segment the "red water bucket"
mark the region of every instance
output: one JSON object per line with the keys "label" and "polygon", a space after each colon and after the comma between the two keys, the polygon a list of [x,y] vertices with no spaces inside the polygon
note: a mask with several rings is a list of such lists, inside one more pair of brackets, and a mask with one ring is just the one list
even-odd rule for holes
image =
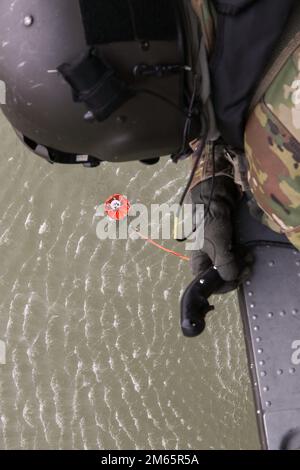
{"label": "red water bucket", "polygon": [[107,214],[110,219],[119,221],[125,219],[128,215],[131,206],[128,200],[125,196],[118,194],[114,194],[107,199],[105,203],[105,213]]}

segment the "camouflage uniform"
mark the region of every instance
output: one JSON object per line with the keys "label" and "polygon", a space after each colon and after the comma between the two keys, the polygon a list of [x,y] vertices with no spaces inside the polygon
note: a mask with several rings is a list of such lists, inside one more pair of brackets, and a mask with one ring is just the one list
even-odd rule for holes
{"label": "camouflage uniform", "polygon": [[[277,232],[284,233],[295,247],[300,248],[300,37],[298,16],[287,29],[287,38],[294,37],[291,42],[284,37],[285,44],[280,43],[278,56],[262,82],[253,100],[252,111],[246,128],[245,143],[246,161],[243,154],[232,152],[222,154],[230,158],[217,158],[216,176],[225,175],[234,178],[236,183],[244,190],[251,189],[257,203],[263,212],[262,222]],[[209,56],[213,50],[216,22],[211,0],[191,0],[193,8],[201,22],[208,54]],[[210,178],[212,174],[211,155],[211,145],[208,144],[193,180],[192,189],[201,182]],[[249,168],[248,175],[246,169],[247,163]],[[229,161],[234,165],[234,172]],[[192,149],[197,145],[194,141]],[[216,156],[220,155],[220,148]]]}
{"label": "camouflage uniform", "polygon": [[263,221],[272,229],[285,234],[296,247],[300,250],[300,35],[299,33],[281,54],[269,72],[269,83],[263,85],[264,90],[250,117],[247,127],[245,145],[247,158],[249,165],[249,183],[257,203],[264,212]]}

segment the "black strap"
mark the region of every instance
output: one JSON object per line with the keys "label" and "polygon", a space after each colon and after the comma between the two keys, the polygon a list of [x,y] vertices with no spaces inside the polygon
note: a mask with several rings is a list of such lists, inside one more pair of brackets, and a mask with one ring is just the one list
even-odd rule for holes
{"label": "black strap", "polygon": [[102,162],[100,160],[92,156],[88,155],[80,155],[67,153],[60,151],[54,150],[56,149],[47,148],[49,156],[49,163],[68,164],[75,164],[79,165],[80,164],[90,168],[99,166]]}
{"label": "black strap", "polygon": [[42,153],[37,150],[39,146],[36,142],[26,136],[22,136],[24,143],[34,152],[46,159],[49,163],[70,164],[81,164],[87,167],[96,167],[100,165],[102,161],[95,157],[88,155],[81,155],[59,151],[55,149],[41,145],[43,151]]}

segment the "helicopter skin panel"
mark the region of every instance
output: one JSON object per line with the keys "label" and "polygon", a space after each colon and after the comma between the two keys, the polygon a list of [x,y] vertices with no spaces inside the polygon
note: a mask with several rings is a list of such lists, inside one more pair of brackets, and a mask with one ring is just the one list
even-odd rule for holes
{"label": "helicopter skin panel", "polygon": [[256,260],[252,278],[244,286],[240,295],[240,303],[245,327],[247,347],[249,352],[250,368],[255,392],[259,422],[262,427],[263,446],[269,449],[280,449],[287,445],[289,435],[294,436],[298,433],[298,444],[300,449],[300,288],[300,253],[288,247],[278,247],[267,245],[266,247],[258,246],[253,249]]}
{"label": "helicopter skin panel", "polygon": [[[257,414],[263,448],[273,450],[300,449],[300,253],[296,250],[282,238],[263,228],[256,227],[256,222],[247,217],[247,224],[240,224],[245,235],[240,238],[248,245],[252,245],[253,252],[255,259],[252,276],[241,288],[239,294],[239,300],[243,321],[251,375],[256,404]],[[255,233],[254,239],[250,236]]]}

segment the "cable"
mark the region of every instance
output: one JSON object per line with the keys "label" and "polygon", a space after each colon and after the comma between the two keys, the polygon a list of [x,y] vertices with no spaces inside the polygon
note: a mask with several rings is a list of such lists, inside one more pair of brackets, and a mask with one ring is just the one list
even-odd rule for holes
{"label": "cable", "polygon": [[[188,141],[191,127],[191,123],[193,115],[193,110],[196,97],[197,89],[197,85],[198,75],[195,74],[194,77],[193,91],[189,106],[188,113],[184,128],[183,136],[183,140],[181,150],[180,149],[179,155],[183,154],[187,146]],[[174,155],[173,160],[176,159],[176,155],[175,157]]]}
{"label": "cable", "polygon": [[185,261],[190,261],[190,258],[180,253],[174,251],[165,247],[164,247],[153,240],[144,235],[140,232],[136,230],[134,231],[142,238],[149,243],[167,253],[175,256]]}
{"label": "cable", "polygon": [[[182,239],[177,238],[177,229],[179,217],[180,209],[183,205],[187,193],[190,188],[194,175],[195,165],[197,169],[202,154],[200,154],[200,158],[197,158],[196,162],[194,166],[189,181],[181,199],[180,203],[180,207],[176,217],[175,228],[174,232],[175,232],[174,238],[179,242],[183,242],[187,241],[190,236],[200,227],[205,220],[209,212],[215,188],[215,143],[213,143],[212,156],[212,181],[210,194],[209,198],[208,203],[203,216],[200,222],[194,227],[192,232],[189,235]],[[204,148],[201,152],[203,153]]]}
{"label": "cable", "polygon": [[170,100],[164,96],[152,90],[146,89],[137,89],[133,88],[133,91],[139,93],[146,94],[154,97],[164,102],[170,106],[175,109],[180,113],[187,118],[188,118],[188,116],[185,111],[180,108],[174,103]]}
{"label": "cable", "polygon": [[[188,115],[182,110],[174,103],[158,93],[151,90],[145,89],[133,89],[133,91],[142,93],[150,95],[159,99],[171,106],[187,118],[184,127],[183,135],[183,139],[181,149],[178,153],[172,156],[173,161],[177,163],[179,159],[183,156],[187,147],[187,144],[190,132],[194,105],[197,93],[197,81],[199,78],[195,71],[195,67],[193,66],[188,68],[183,66],[182,68],[186,70],[189,69],[190,72],[194,73],[194,80],[192,96],[189,104]],[[128,8],[129,8],[131,24],[135,41],[140,42],[142,41],[138,33],[137,25],[136,21],[135,10],[131,0],[127,0]],[[196,56],[198,58],[201,48],[201,41]]]}
{"label": "cable", "polygon": [[203,154],[207,141],[209,129],[208,128],[208,123],[206,114],[204,113],[203,117],[204,125],[204,135],[199,146],[197,148],[194,153],[195,156],[196,154],[196,160],[193,167],[188,181],[181,197],[179,204],[182,207],[185,200],[187,194],[189,190],[196,172],[198,167],[198,165]]}
{"label": "cable", "polygon": [[[196,156],[196,160],[193,167],[188,181],[181,197],[179,204],[179,208],[175,219],[174,238],[179,242],[184,242],[196,231],[198,227],[194,228],[192,232],[186,237],[180,240],[177,236],[177,231],[180,212],[188,192],[189,191],[207,142],[209,130],[208,119],[205,111],[203,114],[204,133],[199,146],[194,153]],[[165,97],[151,90],[145,89],[135,89],[134,91],[156,97],[171,106],[182,114],[187,118],[184,129],[182,151],[183,151],[186,144],[189,132],[197,89],[197,81],[198,77],[196,74],[195,76],[193,92],[189,107],[187,114],[176,105]],[[212,186],[208,204],[203,217],[199,225],[201,225],[209,212],[212,199],[213,198],[215,181],[215,144],[213,144],[213,150],[212,154],[213,162]]]}
{"label": "cable", "polygon": [[[173,161],[178,161],[180,157],[185,151],[190,133],[191,123],[193,115],[193,110],[197,93],[197,82],[199,78],[197,74],[194,74],[194,79],[193,90],[187,114],[174,103],[164,96],[152,90],[146,89],[133,89],[134,92],[147,94],[161,100],[179,112],[186,117],[183,134],[183,139],[181,149],[179,153],[172,157]],[[180,212],[188,192],[189,191],[207,142],[209,131],[209,120],[205,111],[203,114],[204,133],[199,146],[194,153],[197,156],[189,178],[180,200],[177,214],[175,218],[174,238],[179,242],[184,242],[198,229],[195,227],[189,236],[182,239],[178,239],[177,234],[177,230]],[[215,178],[215,144],[213,144],[213,151],[212,155],[213,161],[213,170],[211,191],[208,204],[200,224],[202,224],[209,211],[214,192]],[[132,14],[133,13],[131,0],[128,0]]]}
{"label": "cable", "polygon": [[134,8],[132,4],[131,0],[127,0],[128,8],[129,8],[131,24],[135,41],[138,42],[142,42],[138,34],[136,21]]}
{"label": "cable", "polygon": [[[196,98],[197,92],[197,81],[199,80],[199,76],[196,72],[195,64],[193,64],[190,71],[194,74],[194,81],[192,94],[188,111],[187,119],[185,123],[181,150],[176,154],[172,155],[171,157],[174,163],[178,163],[179,160],[186,155],[188,157],[186,150],[188,146],[188,142],[190,131],[191,125],[191,121],[193,114],[193,109]],[[198,57],[200,53],[201,47],[201,43],[200,41],[196,57]]]}
{"label": "cable", "polygon": [[204,217],[205,219],[208,214],[209,213],[212,200],[214,194],[215,186],[216,167],[215,154],[215,143],[213,143],[212,160],[213,171],[212,176],[212,182],[210,195],[209,200],[206,211],[205,212]]}

